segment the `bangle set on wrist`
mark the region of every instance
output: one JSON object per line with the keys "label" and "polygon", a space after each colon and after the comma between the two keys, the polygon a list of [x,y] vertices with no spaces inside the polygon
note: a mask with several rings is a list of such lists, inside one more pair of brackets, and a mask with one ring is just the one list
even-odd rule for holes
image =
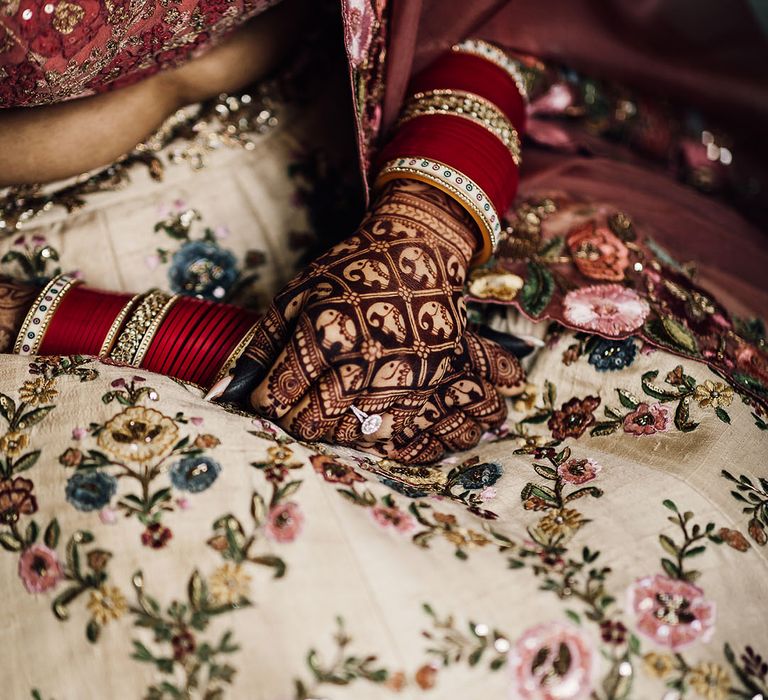
{"label": "bangle set on wrist", "polygon": [[505,212],[517,190],[520,162],[520,134],[524,132],[527,98],[525,83],[519,64],[496,46],[480,40],[467,40],[453,47],[412,79],[406,101],[391,138],[380,151],[377,163],[376,186],[397,178],[416,179],[433,185],[459,202],[476,221],[482,237],[482,244],[474,259],[475,264],[486,262],[494,252],[501,232],[500,213]]}
{"label": "bangle set on wrist", "polygon": [[17,354],[71,354],[96,355],[113,362],[165,374],[208,389],[229,371],[252,338],[256,314],[233,306],[154,290],[137,295],[106,292],[85,287],[73,275],[59,275],[51,280],[39,294],[23,321],[14,349]]}

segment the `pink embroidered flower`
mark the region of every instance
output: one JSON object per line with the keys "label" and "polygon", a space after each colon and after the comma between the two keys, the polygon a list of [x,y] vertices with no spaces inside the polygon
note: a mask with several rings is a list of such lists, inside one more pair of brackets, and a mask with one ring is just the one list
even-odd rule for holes
{"label": "pink embroidered flower", "polygon": [[303,528],[304,520],[304,516],[301,512],[298,504],[294,502],[289,502],[274,507],[270,510],[266,525],[266,534],[275,541],[281,543],[286,543],[293,542],[299,535]]}
{"label": "pink embroidered flower", "polygon": [[639,328],[647,317],[650,309],[646,301],[633,290],[617,284],[603,284],[585,287],[568,292],[563,301],[565,319],[574,326],[613,337],[623,336]]}
{"label": "pink embroidered flower", "polygon": [[88,435],[88,428],[77,427],[72,430],[72,440],[80,440]]}
{"label": "pink embroidered flower", "polygon": [[492,500],[497,497],[497,488],[489,486],[482,490],[479,494],[480,499],[484,502]]}
{"label": "pink embroidered flower", "polygon": [[704,599],[702,590],[693,584],[658,574],[638,579],[629,589],[629,605],[636,615],[636,625],[638,630],[658,644],[668,647],[676,652],[698,641],[708,641],[714,632],[716,613],[715,603]]}
{"label": "pink embroidered flower", "polygon": [[356,67],[362,64],[365,60],[373,38],[374,23],[376,19],[373,9],[369,0],[347,0],[344,4],[346,8],[346,44],[352,64]]}
{"label": "pink embroidered flower", "polygon": [[596,478],[597,474],[602,470],[602,466],[591,459],[578,459],[572,458],[560,465],[557,470],[559,476],[565,481],[572,484],[582,484],[590,481]]}
{"label": "pink embroidered flower", "polygon": [[640,403],[634,411],[625,416],[623,423],[624,431],[638,436],[643,435],[650,435],[667,430],[670,421],[669,410],[658,402],[650,405],[646,403]]}
{"label": "pink embroidered flower", "polygon": [[551,622],[532,627],[525,631],[509,652],[508,661],[513,680],[513,697],[522,700],[585,700],[591,692],[598,657],[585,633],[572,625],[558,622]]}
{"label": "pink embroidered flower", "polygon": [[416,521],[412,516],[396,507],[376,506],[371,509],[371,513],[375,521],[383,527],[393,526],[400,533],[406,534],[416,527]]}
{"label": "pink embroidered flower", "polygon": [[102,524],[109,525],[114,525],[117,521],[117,511],[110,507],[104,507],[99,513],[99,518]]}
{"label": "pink embroidered flower", "polygon": [[623,242],[605,226],[597,226],[593,223],[589,222],[571,233],[567,239],[567,244],[570,250],[574,263],[582,274],[592,279],[614,282],[622,281],[625,277],[625,271],[629,265],[629,251]]}
{"label": "pink embroidered flower", "polygon": [[22,553],[19,561],[18,572],[28,592],[33,593],[43,592],[55,588],[63,576],[63,572],[55,552],[44,545],[32,545]]}

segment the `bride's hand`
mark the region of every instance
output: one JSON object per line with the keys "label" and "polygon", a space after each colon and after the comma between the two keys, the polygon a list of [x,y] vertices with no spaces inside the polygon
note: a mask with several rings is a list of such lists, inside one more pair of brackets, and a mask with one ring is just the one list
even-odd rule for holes
{"label": "bride's hand", "polygon": [[[406,462],[426,462],[438,459],[443,452],[468,449],[477,443],[483,431],[499,426],[506,417],[506,406],[499,392],[514,393],[524,375],[516,359],[493,343],[467,332],[463,293],[464,281],[476,243],[474,224],[462,208],[440,191],[418,182],[402,180],[389,183],[356,233],[317,259],[277,295],[236,369],[235,377],[221,398],[231,400],[248,395],[251,407],[300,438],[358,446]],[[351,407],[382,416],[382,425],[374,434],[364,435]]]}

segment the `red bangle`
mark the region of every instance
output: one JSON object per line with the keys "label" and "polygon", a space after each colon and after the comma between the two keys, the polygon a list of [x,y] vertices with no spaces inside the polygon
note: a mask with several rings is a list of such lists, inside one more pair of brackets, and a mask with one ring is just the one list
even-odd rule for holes
{"label": "red bangle", "polygon": [[102,344],[112,324],[124,306],[132,297],[130,295],[100,291],[81,286],[73,287],[62,300],[48,327],[39,350],[41,354],[71,354],[98,355]]}
{"label": "red bangle", "polygon": [[197,299],[184,297],[179,299],[171,309],[158,330],[141,365],[145,368],[163,374],[170,375],[169,366],[181,351],[182,346],[178,340],[178,336],[188,328],[190,323],[204,303]]}
{"label": "red bangle", "polygon": [[437,89],[451,89],[471,92],[490,100],[504,113],[521,135],[525,132],[526,110],[525,100],[512,77],[503,69],[487,60],[470,54],[451,52],[447,52],[411,79],[408,94]]}
{"label": "red bangle", "polygon": [[403,124],[391,140],[381,151],[378,158],[379,169],[389,161],[399,157],[418,156],[444,163],[458,170],[480,186],[487,195],[497,212],[504,212],[512,201],[518,186],[518,170],[509,151],[492,133],[475,123],[455,117],[444,115],[426,115],[417,117]]}

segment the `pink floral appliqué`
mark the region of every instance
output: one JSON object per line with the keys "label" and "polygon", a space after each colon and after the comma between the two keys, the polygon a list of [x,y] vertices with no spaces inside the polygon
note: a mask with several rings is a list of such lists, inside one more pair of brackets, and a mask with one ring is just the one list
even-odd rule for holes
{"label": "pink floral appliqu\u00e9", "polygon": [[637,630],[658,644],[669,648],[674,651],[678,651],[698,641],[708,641],[714,632],[716,613],[715,603],[705,599],[703,590],[688,582],[674,579],[659,574],[638,579],[629,589],[629,606],[635,613]]}
{"label": "pink floral appliqu\u00e9", "polygon": [[532,627],[525,631],[509,652],[508,661],[513,680],[511,698],[522,700],[584,700],[590,696],[598,658],[590,641],[584,632],[572,625],[558,622],[551,622]]}
{"label": "pink floral appliqu\u00e9", "polygon": [[563,300],[564,316],[567,321],[575,326],[611,337],[621,337],[638,329],[644,322],[650,311],[648,304],[633,290],[617,284],[603,284],[589,286],[570,291]]}

